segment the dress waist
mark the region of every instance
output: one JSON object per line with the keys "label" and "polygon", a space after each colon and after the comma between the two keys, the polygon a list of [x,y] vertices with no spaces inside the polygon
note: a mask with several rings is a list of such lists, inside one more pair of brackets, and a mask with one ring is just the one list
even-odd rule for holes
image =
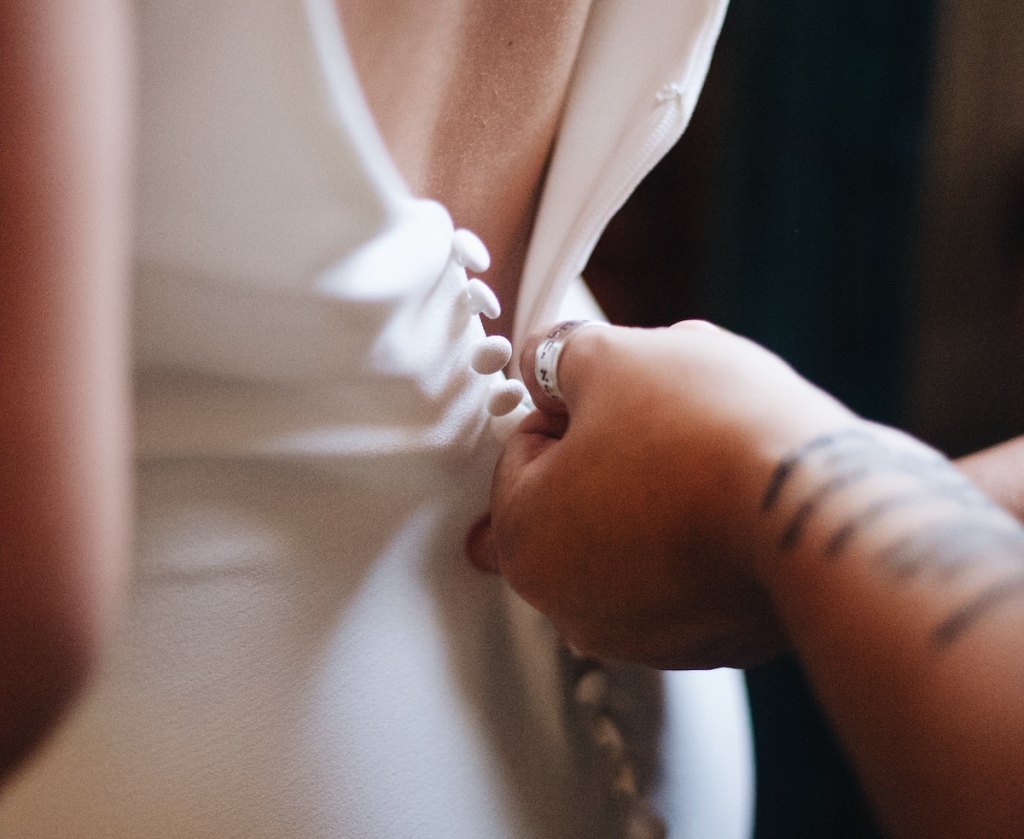
{"label": "dress waist", "polygon": [[453,242],[456,237],[446,210],[431,202],[415,202],[381,235],[320,271],[304,284],[257,285],[139,261],[136,288],[136,351],[137,453],[141,459],[176,457],[286,457],[366,460],[438,452],[459,456],[474,445],[487,421],[485,406],[489,388],[502,374],[482,375],[471,370],[472,353],[486,336],[469,297],[465,264]]}

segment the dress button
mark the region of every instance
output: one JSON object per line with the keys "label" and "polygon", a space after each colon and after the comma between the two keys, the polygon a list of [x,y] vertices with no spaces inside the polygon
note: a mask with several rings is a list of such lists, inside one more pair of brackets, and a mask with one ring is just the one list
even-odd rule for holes
{"label": "dress button", "polygon": [[664,822],[656,815],[642,805],[633,809],[627,816],[625,826],[625,839],[665,839],[667,832]]}
{"label": "dress button", "polygon": [[620,767],[627,755],[627,747],[623,736],[617,725],[608,717],[603,715],[596,718],[594,722],[590,733],[591,741],[608,766],[614,768]]}
{"label": "dress button", "polygon": [[582,708],[591,712],[595,712],[605,705],[608,699],[610,687],[610,680],[608,674],[600,669],[594,669],[583,675],[576,684],[574,692],[574,701]]}
{"label": "dress button", "polygon": [[452,247],[456,260],[464,267],[474,272],[484,272],[490,267],[490,256],[486,247],[479,237],[467,229],[459,229],[454,232],[452,243]]}
{"label": "dress button", "polygon": [[483,375],[487,375],[499,372],[507,365],[512,356],[512,345],[504,336],[491,336],[479,342],[471,357],[471,365],[473,370]]}
{"label": "dress button", "polygon": [[496,319],[501,313],[500,302],[492,289],[480,280],[475,278],[468,281],[467,290],[469,298],[471,312],[476,315],[481,314],[490,319]]}
{"label": "dress button", "polygon": [[522,401],[527,392],[524,384],[517,379],[509,379],[493,386],[487,404],[487,409],[490,414],[500,417],[510,413],[515,410]]}
{"label": "dress button", "polygon": [[631,763],[620,764],[612,779],[611,786],[611,791],[614,798],[623,805],[627,805],[638,800],[638,789],[636,772]]}

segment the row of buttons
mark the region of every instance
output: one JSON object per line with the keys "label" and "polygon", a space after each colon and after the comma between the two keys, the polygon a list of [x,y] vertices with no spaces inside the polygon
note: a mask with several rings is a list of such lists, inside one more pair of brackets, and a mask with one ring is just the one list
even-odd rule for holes
{"label": "row of buttons", "polygon": [[[637,768],[622,732],[610,709],[610,676],[599,661],[579,656],[569,650],[576,672],[571,701],[583,731],[600,766],[600,772],[626,839],[664,839],[666,832],[664,822],[653,812],[639,788]],[[505,379],[491,386],[486,408],[492,416],[492,429],[501,441],[506,439],[521,419],[533,406],[525,386],[517,379]],[[479,375],[492,375],[503,371],[511,359],[513,350],[510,342],[504,336],[489,336],[479,342],[471,355],[470,366]],[[454,232],[451,257],[464,269],[477,273],[486,271],[490,265],[490,256],[484,243],[471,231],[460,229]],[[501,313],[500,302],[493,290],[479,279],[467,277],[466,291],[471,314],[495,320]]]}
{"label": "row of buttons", "polygon": [[[492,429],[502,442],[532,407],[527,390],[521,381],[514,379],[504,379],[491,386],[486,405],[489,415],[503,422],[492,422]],[[503,335],[487,336],[477,344],[471,356],[470,366],[479,375],[492,375],[503,371],[512,357],[512,345]],[[452,257],[463,269],[477,273],[486,271],[490,265],[490,256],[484,243],[470,230],[460,229],[453,234]],[[470,313],[493,320],[501,315],[500,301],[492,289],[480,279],[467,277],[466,291]]]}
{"label": "row of buttons", "polygon": [[569,649],[576,674],[571,696],[577,718],[597,760],[601,777],[620,823],[624,839],[665,839],[667,832],[666,824],[653,810],[641,788],[641,778],[633,756],[615,716],[611,675],[600,661],[579,655]]}

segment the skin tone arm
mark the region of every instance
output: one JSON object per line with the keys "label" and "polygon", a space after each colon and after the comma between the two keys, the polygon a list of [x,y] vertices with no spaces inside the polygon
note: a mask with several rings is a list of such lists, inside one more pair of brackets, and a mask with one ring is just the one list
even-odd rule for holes
{"label": "skin tone arm", "polygon": [[1024,435],[960,459],[956,461],[958,468],[970,477],[972,481],[984,490],[987,495],[1016,516],[1020,520],[1024,522]]}
{"label": "skin tone arm", "polygon": [[126,8],[113,0],[14,0],[0,6],[3,48],[0,52],[0,135],[3,139],[0,154],[0,386],[3,408],[0,412],[0,752],[0,781],[43,738],[86,676],[117,604],[128,541],[128,423],[126,325],[128,178],[128,33]]}
{"label": "skin tone arm", "polygon": [[[1024,821],[1024,656],[1024,528],[938,453],[901,433],[864,421],[798,376],[779,359],[748,341],[701,323],[660,330],[593,329],[576,331],[562,355],[559,374],[567,406],[554,404],[529,381],[539,408],[511,439],[496,474],[490,523],[475,530],[469,548],[477,564],[498,571],[584,652],[665,667],[747,666],[788,647],[795,649],[884,820],[896,836],[1017,836]],[[536,339],[525,347],[523,369],[530,370]],[[982,475],[979,459],[966,468]]]}

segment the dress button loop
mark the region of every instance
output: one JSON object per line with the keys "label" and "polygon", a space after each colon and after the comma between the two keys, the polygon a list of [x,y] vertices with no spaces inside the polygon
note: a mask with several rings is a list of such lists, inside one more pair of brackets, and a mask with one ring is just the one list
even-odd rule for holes
{"label": "dress button loop", "polygon": [[507,365],[512,356],[512,346],[508,339],[502,336],[490,336],[479,343],[472,354],[471,361],[472,369],[483,376],[499,372]]}
{"label": "dress button loop", "polygon": [[467,288],[470,304],[470,309],[473,314],[477,315],[481,314],[490,319],[496,319],[501,314],[501,305],[494,291],[479,279],[474,278],[468,281]]}
{"label": "dress button loop", "polygon": [[512,412],[519,406],[527,392],[524,384],[515,378],[495,384],[492,388],[487,404],[487,410],[494,416],[503,416]]}
{"label": "dress button loop", "polygon": [[491,259],[487,248],[477,235],[466,229],[458,229],[453,233],[452,246],[456,260],[464,267],[473,272],[484,272],[489,268]]}

